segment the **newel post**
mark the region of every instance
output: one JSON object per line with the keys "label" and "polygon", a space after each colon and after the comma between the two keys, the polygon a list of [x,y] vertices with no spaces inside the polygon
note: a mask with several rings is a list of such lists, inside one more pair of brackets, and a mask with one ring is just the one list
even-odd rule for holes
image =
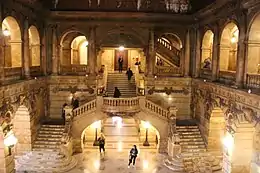
{"label": "newel post", "polygon": [[65,117],[66,123],[69,121],[73,118],[73,111],[72,113],[73,109],[71,106],[66,106],[64,109],[65,113]]}
{"label": "newel post", "polygon": [[170,107],[169,110],[169,128],[168,145],[168,155],[171,157],[175,157],[175,156],[180,154],[181,153],[180,140],[179,135],[177,133],[176,127],[177,111],[178,111],[176,107]]}

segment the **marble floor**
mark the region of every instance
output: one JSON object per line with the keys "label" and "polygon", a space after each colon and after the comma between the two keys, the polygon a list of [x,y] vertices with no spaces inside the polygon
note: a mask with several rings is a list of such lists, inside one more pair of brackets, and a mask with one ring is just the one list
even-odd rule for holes
{"label": "marble floor", "polygon": [[116,150],[110,150],[106,151],[105,155],[101,154],[96,150],[87,150],[82,153],[74,156],[78,159],[77,167],[69,171],[69,173],[171,173],[172,171],[167,168],[163,165],[163,160],[166,156],[157,153],[156,150],[146,149],[141,149],[136,161],[136,166],[128,168],[127,163],[128,165],[128,156],[129,150],[118,151]]}

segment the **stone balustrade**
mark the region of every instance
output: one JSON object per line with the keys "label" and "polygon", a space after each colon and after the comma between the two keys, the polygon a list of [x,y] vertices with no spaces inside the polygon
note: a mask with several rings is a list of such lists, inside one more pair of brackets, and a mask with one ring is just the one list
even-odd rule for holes
{"label": "stone balustrade", "polygon": [[260,88],[260,74],[247,74],[247,87],[250,88]]}
{"label": "stone balustrade", "polygon": [[96,99],[89,102],[86,103],[78,108],[74,109],[73,112],[73,117],[75,117],[80,116],[80,115],[89,113],[95,111],[97,107],[96,100]]}
{"label": "stone balustrade", "polygon": [[234,71],[220,71],[219,74],[220,82],[227,84],[234,84],[236,80],[236,72]]}
{"label": "stone balustrade", "polygon": [[175,77],[182,76],[181,68],[176,67],[160,66],[156,66],[156,74],[159,76],[170,76]]}
{"label": "stone balustrade", "polygon": [[212,70],[211,69],[203,68],[201,69],[200,70],[200,77],[202,78],[211,80],[212,76]]}
{"label": "stone balustrade", "polygon": [[21,79],[22,75],[22,67],[17,67],[13,68],[4,68],[4,72],[5,80],[17,80]]}
{"label": "stone balustrade", "polygon": [[61,73],[65,75],[86,75],[87,71],[87,65],[72,65],[64,66],[65,65],[61,66]]}
{"label": "stone balustrade", "polygon": [[146,99],[145,100],[145,107],[148,111],[156,114],[160,116],[168,119],[170,114],[169,110],[166,109]]}
{"label": "stone balustrade", "polygon": [[30,67],[30,75],[34,77],[39,76],[42,74],[41,69],[41,67],[39,66],[32,66],[34,67]]}
{"label": "stone balustrade", "polygon": [[104,97],[103,100],[103,105],[102,110],[105,112],[111,113],[132,112],[139,112],[140,110],[139,102],[139,98],[138,97],[128,98],[116,98]]}

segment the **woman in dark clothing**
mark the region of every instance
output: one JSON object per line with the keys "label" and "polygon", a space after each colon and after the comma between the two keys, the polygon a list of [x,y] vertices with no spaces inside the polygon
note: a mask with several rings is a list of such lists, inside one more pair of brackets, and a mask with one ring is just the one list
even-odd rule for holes
{"label": "woman in dark clothing", "polygon": [[100,154],[103,149],[103,153],[105,153],[105,138],[103,134],[101,132],[101,136],[98,138],[99,146]]}
{"label": "woman in dark clothing", "polygon": [[114,98],[118,98],[122,95],[121,94],[118,88],[116,87],[115,86],[114,94]]}
{"label": "woman in dark clothing", "polygon": [[75,109],[79,107],[79,101],[80,100],[77,99],[73,100],[72,106],[73,104],[73,109]]}
{"label": "woman in dark clothing", "polygon": [[132,76],[133,76],[133,73],[131,69],[129,67],[126,73],[128,77],[129,82],[130,81]]}
{"label": "woman in dark clothing", "polygon": [[120,56],[118,60],[119,68],[119,72],[121,73],[123,69],[123,58]]}
{"label": "woman in dark clothing", "polygon": [[138,154],[138,151],[136,146],[135,144],[131,150],[130,149],[129,162],[128,167],[129,169],[132,162],[133,162],[133,168],[135,165],[136,158]]}

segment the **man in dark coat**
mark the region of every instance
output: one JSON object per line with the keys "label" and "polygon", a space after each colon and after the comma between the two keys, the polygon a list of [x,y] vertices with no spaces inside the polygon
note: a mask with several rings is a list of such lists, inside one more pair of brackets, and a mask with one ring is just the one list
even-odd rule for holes
{"label": "man in dark coat", "polygon": [[131,69],[129,67],[126,73],[128,77],[129,82],[130,81],[132,76],[133,76],[133,73]]}
{"label": "man in dark coat", "polygon": [[118,88],[116,87],[115,86],[114,94],[114,98],[118,98],[122,95],[121,94]]}
{"label": "man in dark coat", "polygon": [[119,68],[119,72],[122,73],[123,67],[123,59],[121,55],[118,60]]}

